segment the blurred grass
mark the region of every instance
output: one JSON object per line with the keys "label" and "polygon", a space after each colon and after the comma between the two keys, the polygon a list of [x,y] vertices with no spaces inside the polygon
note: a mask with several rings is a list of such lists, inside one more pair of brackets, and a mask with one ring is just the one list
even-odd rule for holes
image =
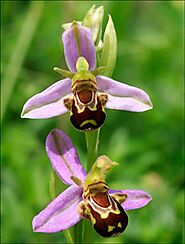
{"label": "blurred grass", "polygon": [[[46,120],[27,120],[19,119],[22,107],[26,100],[61,78],[51,70],[54,66],[65,67],[61,37],[62,30],[60,25],[73,19],[80,20],[94,2],[97,6],[104,5],[105,10],[104,27],[108,19],[107,14],[111,14],[117,31],[118,41],[118,56],[117,63],[113,78],[142,88],[150,94],[154,106],[153,110],[143,113],[133,113],[121,111],[107,111],[107,120],[101,131],[100,140],[99,154],[106,154],[112,159],[120,163],[106,179],[110,187],[120,189],[142,189],[148,191],[153,197],[153,201],[145,208],[129,212],[129,225],[124,234],[113,239],[104,239],[96,235],[96,241],[103,243],[183,243],[184,192],[183,141],[183,11],[183,2],[173,1],[143,1],[75,2],[45,1],[41,16],[31,42],[25,54],[20,51],[19,58],[23,60],[16,78],[13,90],[7,104],[2,125],[2,195],[1,243],[66,243],[62,233],[49,234],[37,233],[32,233],[31,222],[32,218],[47,205],[50,200],[49,191],[49,180],[51,167],[45,151],[44,144],[45,139],[50,130],[55,127],[64,129],[71,137],[78,151],[83,164],[86,159],[85,134],[75,131],[68,122],[68,115]],[[2,64],[1,76],[3,81],[17,42],[21,29],[30,10],[31,1],[1,1],[2,13],[1,18],[2,24],[1,34],[2,46],[1,58]],[[6,93],[10,88],[10,80],[6,80],[2,94],[2,107],[6,97]],[[40,3],[35,1],[35,5]],[[17,68],[15,64],[15,72]]]}

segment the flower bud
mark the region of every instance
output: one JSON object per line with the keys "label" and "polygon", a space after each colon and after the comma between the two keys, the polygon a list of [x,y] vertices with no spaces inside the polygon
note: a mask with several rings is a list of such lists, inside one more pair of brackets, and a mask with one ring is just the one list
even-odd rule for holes
{"label": "flower bud", "polygon": [[117,55],[117,40],[115,28],[111,17],[109,14],[109,18],[105,31],[103,41],[103,47],[99,63],[99,66],[104,66],[106,67],[104,72],[103,75],[111,77],[115,67]]}
{"label": "flower bud", "polygon": [[96,46],[99,43],[102,30],[102,22],[104,13],[104,9],[103,6],[98,7],[100,8],[95,9],[95,5],[93,5],[89,10],[84,18],[82,22],[83,26],[89,27],[92,31],[93,36],[93,40]]}

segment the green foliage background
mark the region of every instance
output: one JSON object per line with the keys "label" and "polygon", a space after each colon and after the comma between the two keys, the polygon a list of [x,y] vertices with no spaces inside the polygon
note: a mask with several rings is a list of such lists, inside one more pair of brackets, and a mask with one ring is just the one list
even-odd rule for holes
{"label": "green foliage background", "polygon": [[[2,208],[1,243],[65,243],[63,233],[46,234],[40,233],[33,233],[31,225],[32,218],[50,202],[49,185],[51,166],[46,154],[44,145],[46,136],[52,128],[61,128],[69,134],[77,149],[82,162],[86,162],[86,151],[84,134],[77,131],[70,125],[68,115],[44,120],[35,120],[21,119],[20,114],[24,103],[32,96],[61,78],[58,74],[51,70],[55,66],[66,68],[61,40],[62,29],[60,25],[74,19],[80,21],[94,2],[97,6],[103,5],[105,10],[104,29],[110,13],[112,17],[117,31],[118,43],[118,58],[113,78],[144,89],[150,96],[154,106],[153,110],[143,113],[134,113],[123,111],[107,111],[107,120],[101,131],[100,137],[99,154],[105,154],[121,164],[108,175],[107,182],[111,188],[124,189],[142,189],[149,192],[154,200],[145,208],[129,212],[129,225],[125,233],[113,239],[104,239],[96,235],[96,242],[111,243],[183,243],[183,219],[184,215],[183,200],[183,182],[184,178],[182,144],[183,146],[183,2],[173,1],[85,1],[81,2],[49,1],[1,1],[2,13],[2,30],[1,34],[2,46],[1,58],[2,64],[2,109],[3,113],[2,132],[2,189],[1,198]],[[22,28],[29,14],[32,15],[25,32],[21,37]],[[22,44],[17,48],[18,39]],[[31,29],[35,24],[35,30]],[[26,49],[24,43],[28,43]]]}

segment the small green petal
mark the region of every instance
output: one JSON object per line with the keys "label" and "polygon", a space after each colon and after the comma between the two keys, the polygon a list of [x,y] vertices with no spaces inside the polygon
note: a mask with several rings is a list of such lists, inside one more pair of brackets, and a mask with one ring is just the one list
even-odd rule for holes
{"label": "small green petal", "polygon": [[104,66],[100,66],[96,68],[96,69],[90,72],[93,74],[96,78],[96,76],[104,73],[105,69],[105,67]]}
{"label": "small green petal", "polygon": [[71,72],[67,70],[66,70],[56,67],[54,67],[53,70],[58,73],[64,76],[65,77],[72,79],[74,75],[75,74]]}

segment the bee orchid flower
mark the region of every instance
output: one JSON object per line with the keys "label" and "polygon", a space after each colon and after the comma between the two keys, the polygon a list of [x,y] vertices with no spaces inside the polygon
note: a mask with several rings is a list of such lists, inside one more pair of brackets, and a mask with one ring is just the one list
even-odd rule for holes
{"label": "bee orchid flower", "polygon": [[111,109],[124,110],[135,112],[140,112],[148,110],[152,108],[152,104],[148,95],[148,94],[141,89],[116,81],[101,74],[104,67],[97,67],[96,62],[96,51],[91,30],[91,29],[83,26],[74,21],[69,28],[65,30],[62,36],[65,57],[67,65],[70,71],[66,71],[55,67],[56,71],[63,74],[66,78],[55,83],[40,93],[35,95],[26,102],[23,108],[21,116],[23,118],[38,119],[48,118],[61,115],[69,111],[70,113],[70,119],[75,128],[82,130],[90,130],[99,128],[104,123],[106,115],[105,112],[105,108]]}
{"label": "bee orchid flower", "polygon": [[105,174],[117,163],[113,162],[106,156],[101,156],[96,160],[88,174],[86,172],[82,166],[76,151],[69,137],[63,132],[57,129],[53,129],[49,134],[46,140],[46,150],[52,165],[52,166],[62,181],[70,186],[58,196],[43,210],[36,216],[34,218],[32,223],[34,232],[43,232],[50,233],[64,230],[74,225],[79,222],[81,218],[84,218],[91,221],[94,228],[101,236],[108,237],[117,235],[123,232],[127,226],[128,222],[128,217],[126,211],[143,207],[151,201],[151,197],[148,193],[141,190],[110,190],[105,181]]}

